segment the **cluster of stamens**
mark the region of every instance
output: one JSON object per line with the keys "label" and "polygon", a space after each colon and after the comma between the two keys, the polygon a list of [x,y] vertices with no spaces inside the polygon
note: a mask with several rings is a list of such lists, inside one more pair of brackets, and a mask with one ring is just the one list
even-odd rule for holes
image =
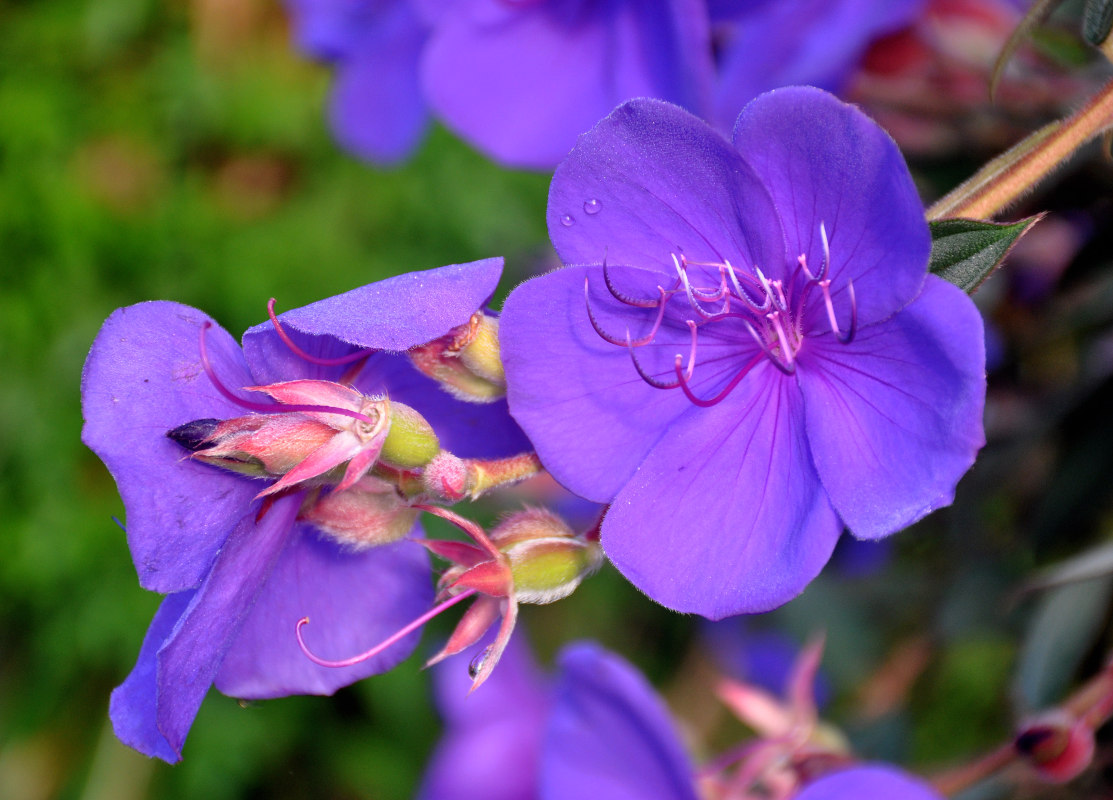
{"label": "cluster of stamens", "polygon": [[[662,389],[680,388],[693,404],[710,407],[725,398],[756,364],[765,358],[784,374],[795,373],[797,354],[805,342],[805,312],[809,299],[818,291],[822,296],[831,331],[840,342],[849,343],[855,335],[857,322],[856,302],[852,281],[846,286],[850,304],[850,322],[845,332],[841,329],[836,316],[831,293],[829,242],[822,222],[819,231],[823,248],[823,262],[816,272],[810,270],[805,255],[800,255],[787,280],[769,280],[757,264],[750,269],[737,268],[726,260],[720,263],[690,261],[682,254],[671,254],[676,276],[669,288],[658,284],[656,297],[643,299],[626,294],[616,286],[604,260],[603,279],[609,293],[617,302],[630,307],[651,310],[654,316],[650,331],[639,338],[632,338],[628,328],[622,338],[605,331],[592,311],[586,279],[585,298],[590,322],[598,335],[609,343],[627,348],[639,376],[649,385]],[[709,399],[697,396],[691,386],[696,364],[700,331],[712,326],[721,326],[733,325],[753,340],[760,351],[740,367],[721,390]],[[690,332],[689,355],[676,354],[673,365],[674,379],[664,380],[648,372],[638,358],[637,350],[654,342],[670,310],[680,315]],[[717,283],[697,285],[708,273],[717,274]]]}

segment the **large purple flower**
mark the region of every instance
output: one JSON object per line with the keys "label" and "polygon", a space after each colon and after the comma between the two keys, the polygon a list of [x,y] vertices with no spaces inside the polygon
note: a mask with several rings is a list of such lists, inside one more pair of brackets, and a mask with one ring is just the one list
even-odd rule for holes
{"label": "large purple flower", "polygon": [[[268,505],[256,495],[267,485],[195,460],[166,434],[192,421],[241,417],[244,409],[226,399],[203,369],[206,363],[223,385],[234,389],[302,378],[336,381],[347,367],[308,362],[283,342],[270,322],[247,331],[242,352],[231,337],[196,309],[170,302],[149,302],[118,310],[106,321],[93,345],[83,373],[84,442],[103,459],[116,480],[127,510],[127,536],[142,586],[168,595],[153,620],[134,671],[113,694],[110,713],[118,736],[134,748],[167,761],[178,761],[186,734],[209,686],[241,698],[266,698],[298,693],[327,694],[360,678],[390,668],[409,652],[417,638],[357,666],[332,671],[315,665],[299,650],[293,628],[308,613],[316,623],[307,638],[314,651],[332,657],[349,655],[399,628],[430,605],[432,589],[425,549],[404,541],[358,552],[323,536],[298,516],[304,492],[296,488]],[[478,405],[456,401],[413,367],[402,351],[435,338],[464,323],[489,298],[501,273],[501,258],[399,276],[281,315],[286,334],[306,353],[323,360],[374,348],[352,385],[363,394],[386,394],[415,408],[434,426],[444,446],[465,456],[492,457],[519,452],[526,444],[501,403]]]}
{"label": "large purple flower", "polygon": [[885,537],[951,501],[956,484],[983,443],[984,350],[981,318],[967,296],[926,271],[931,240],[914,186],[893,140],[860,112],[818,89],[788,88],[756,98],[739,116],[731,144],[684,110],[662,102],[638,99],[620,107],[585,136],[553,176],[547,217],[553,242],[566,267],[521,285],[507,300],[501,335],[512,412],[555,477],[574,492],[611,506],[602,526],[602,544],[609,557],[634,584],[663,605],[715,618],[770,609],[797,595],[825,564],[844,526],[861,539]]}
{"label": "large purple flower", "polygon": [[869,764],[854,767],[824,776],[808,786],[796,796],[796,800],[942,800],[942,795],[920,780],[890,766]]}

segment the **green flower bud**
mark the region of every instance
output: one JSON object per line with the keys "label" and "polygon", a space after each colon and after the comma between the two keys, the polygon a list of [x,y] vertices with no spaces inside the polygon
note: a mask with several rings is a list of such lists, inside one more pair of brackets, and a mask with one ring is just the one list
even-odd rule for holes
{"label": "green flower bud", "polygon": [[540,604],[550,603],[570,595],[584,578],[597,570],[602,561],[602,552],[597,542],[585,540],[575,535],[561,519],[547,510],[528,509],[510,516],[491,532],[490,539],[507,558],[513,580],[514,594],[518,602]]}
{"label": "green flower bud", "polygon": [[390,401],[390,427],[379,456],[380,460],[390,465],[407,469],[421,467],[429,463],[440,451],[439,441],[434,430],[421,414],[412,408],[396,401]]}

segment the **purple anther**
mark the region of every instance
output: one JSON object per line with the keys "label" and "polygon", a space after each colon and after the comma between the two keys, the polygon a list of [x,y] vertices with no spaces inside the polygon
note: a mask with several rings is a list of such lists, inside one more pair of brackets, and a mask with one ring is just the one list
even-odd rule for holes
{"label": "purple anther", "polygon": [[[680,385],[680,382],[672,383],[667,383],[659,380],[649,375],[642,366],[637,357],[635,348],[632,344],[628,344],[627,348],[636,371],[643,381],[655,388],[662,389],[673,389]],[[678,353],[677,358],[681,358]]]}

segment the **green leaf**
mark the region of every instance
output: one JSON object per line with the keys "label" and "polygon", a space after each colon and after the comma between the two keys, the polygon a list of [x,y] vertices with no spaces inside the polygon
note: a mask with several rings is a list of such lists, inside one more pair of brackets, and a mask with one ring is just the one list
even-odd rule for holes
{"label": "green leaf", "polygon": [[1002,262],[1010,250],[1021,237],[1046,215],[1042,213],[1013,223],[1000,223],[967,219],[945,219],[929,222],[933,241],[930,265],[930,271],[954,284],[968,293],[973,293]]}

